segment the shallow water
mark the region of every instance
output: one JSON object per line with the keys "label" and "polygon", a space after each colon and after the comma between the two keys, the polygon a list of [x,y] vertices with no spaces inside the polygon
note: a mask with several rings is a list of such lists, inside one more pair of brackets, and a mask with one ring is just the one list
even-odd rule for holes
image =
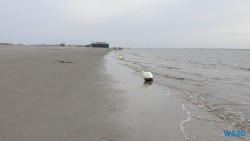
{"label": "shallow water", "polygon": [[106,63],[106,73],[110,75],[115,83],[112,85],[116,91],[119,90],[119,93],[113,96],[123,99],[124,103],[120,103],[119,106],[123,105],[123,108],[119,110],[119,114],[118,118],[120,122],[120,129],[124,129],[120,133],[121,138],[117,139],[123,141],[151,141],[174,140],[182,141],[186,139],[185,138],[183,133],[180,129],[180,123],[187,117],[186,112],[182,110],[182,106],[181,103],[175,101],[173,98],[169,97],[169,91],[158,87],[158,86],[153,83],[145,82],[143,78],[140,78],[141,74],[137,72],[132,69],[120,64],[119,58],[115,59],[116,55],[111,53],[105,57]]}
{"label": "shallow water", "polygon": [[[190,112],[193,119],[185,121],[185,132],[189,132],[189,138],[195,139],[195,133],[193,129],[188,130],[189,127],[193,127],[202,128],[198,130],[203,130],[205,127],[212,134],[217,134],[222,137],[224,129],[243,129],[248,131],[246,139],[247,137],[249,140],[250,128],[250,50],[234,50],[212,49],[125,49],[120,51],[124,57],[122,63],[138,71],[151,71],[154,75],[155,83],[163,87],[170,88],[178,91],[181,93],[174,95],[180,99],[186,108],[185,109]],[[210,140],[217,140],[216,137]]]}

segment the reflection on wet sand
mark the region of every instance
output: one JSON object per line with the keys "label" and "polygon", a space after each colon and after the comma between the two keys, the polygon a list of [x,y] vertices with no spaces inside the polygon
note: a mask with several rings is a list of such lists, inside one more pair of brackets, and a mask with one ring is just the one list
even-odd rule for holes
{"label": "reflection on wet sand", "polygon": [[144,82],[141,87],[142,88],[146,88],[146,89],[150,88],[153,83],[153,81],[144,81]]}

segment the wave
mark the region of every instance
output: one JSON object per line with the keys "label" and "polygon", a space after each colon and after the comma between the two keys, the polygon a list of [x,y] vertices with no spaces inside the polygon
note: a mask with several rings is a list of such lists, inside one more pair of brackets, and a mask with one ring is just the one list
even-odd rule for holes
{"label": "wave", "polygon": [[163,66],[158,66],[158,67],[170,69],[181,69],[176,67]]}
{"label": "wave", "polygon": [[187,78],[173,76],[169,75],[164,75],[165,78],[175,79],[180,80],[185,80]]}
{"label": "wave", "polygon": [[250,131],[250,120],[247,119],[244,113],[240,112],[235,112],[233,109],[225,108],[219,105],[210,103],[207,99],[203,97],[198,94],[194,94],[185,92],[184,91],[182,97],[195,105],[197,105],[198,108],[205,109],[209,112],[215,115],[221,119],[228,122],[232,123],[233,126],[241,129],[245,129],[246,131]]}
{"label": "wave", "polygon": [[[214,61],[209,60],[209,55],[199,56],[194,56],[195,52],[190,51],[190,55],[185,52],[186,58],[178,51],[171,53],[172,50],[166,50],[166,52],[155,50],[156,55],[152,55],[152,52],[143,51],[137,52],[142,56],[138,57],[134,57],[139,55],[139,54],[135,54],[129,58],[126,65],[136,70],[137,71],[145,68],[153,73],[156,78],[156,83],[178,91],[182,93],[181,97],[197,106],[198,108],[203,109],[231,124],[235,127],[243,129],[250,132],[250,121],[248,116],[247,109],[242,109],[241,112],[236,110],[239,106],[233,106],[233,109],[229,109],[224,105],[219,105],[215,103],[218,99],[217,95],[224,94],[223,92],[213,93],[209,90],[209,86],[218,85],[218,91],[224,91],[225,87],[232,87],[231,89],[241,93],[243,94],[237,95],[237,97],[241,96],[244,98],[249,98],[243,95],[247,89],[239,89],[242,87],[232,88],[235,86],[249,86],[244,84],[248,84],[250,78],[248,75],[242,74],[242,76],[237,76],[242,82],[235,81],[237,77],[231,77],[233,74],[231,69],[238,69],[246,71],[250,71],[250,67],[246,63],[238,64],[232,64],[230,60],[231,56],[223,56],[225,52],[221,52],[218,56],[212,56],[212,57],[217,57],[222,61]],[[202,96],[205,96],[212,99],[210,101]],[[223,98],[219,100],[228,100]],[[231,85],[234,83],[240,83],[238,84]],[[210,55],[214,55],[213,51]],[[206,94],[201,92],[206,91]],[[220,52],[216,50],[216,53]],[[177,62],[172,62],[177,60]],[[150,64],[146,63],[150,62]],[[240,67],[237,65],[241,65]]]}
{"label": "wave", "polygon": [[182,132],[183,133],[186,140],[190,140],[188,137],[189,133],[188,135],[185,131],[184,123],[185,123],[191,120],[191,116],[190,111],[189,111],[186,109],[184,104],[182,104],[182,107],[185,112],[186,110],[186,112],[188,116],[187,118],[180,123],[180,128]]}
{"label": "wave", "polygon": [[250,71],[250,68],[246,68],[243,67],[239,68],[239,69],[247,71]]}

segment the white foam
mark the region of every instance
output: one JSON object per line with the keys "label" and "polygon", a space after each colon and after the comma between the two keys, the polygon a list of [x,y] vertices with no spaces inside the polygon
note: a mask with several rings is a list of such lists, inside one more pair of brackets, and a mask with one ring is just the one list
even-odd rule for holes
{"label": "white foam", "polygon": [[188,138],[188,134],[185,132],[185,128],[183,124],[186,122],[190,121],[191,120],[191,116],[190,111],[189,111],[186,109],[184,104],[182,104],[182,107],[185,112],[186,110],[186,112],[188,116],[187,118],[180,123],[180,127],[182,132],[183,133],[186,140],[190,140],[190,141],[192,140]]}
{"label": "white foam", "polygon": [[169,89],[168,91],[167,89],[167,94],[165,95],[169,95],[170,93]]}

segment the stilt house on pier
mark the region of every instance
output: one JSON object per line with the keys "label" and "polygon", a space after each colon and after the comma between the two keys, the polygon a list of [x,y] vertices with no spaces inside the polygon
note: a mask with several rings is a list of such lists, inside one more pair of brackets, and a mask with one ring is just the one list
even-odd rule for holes
{"label": "stilt house on pier", "polygon": [[109,48],[109,44],[105,42],[95,42],[89,45],[90,47],[101,48]]}

